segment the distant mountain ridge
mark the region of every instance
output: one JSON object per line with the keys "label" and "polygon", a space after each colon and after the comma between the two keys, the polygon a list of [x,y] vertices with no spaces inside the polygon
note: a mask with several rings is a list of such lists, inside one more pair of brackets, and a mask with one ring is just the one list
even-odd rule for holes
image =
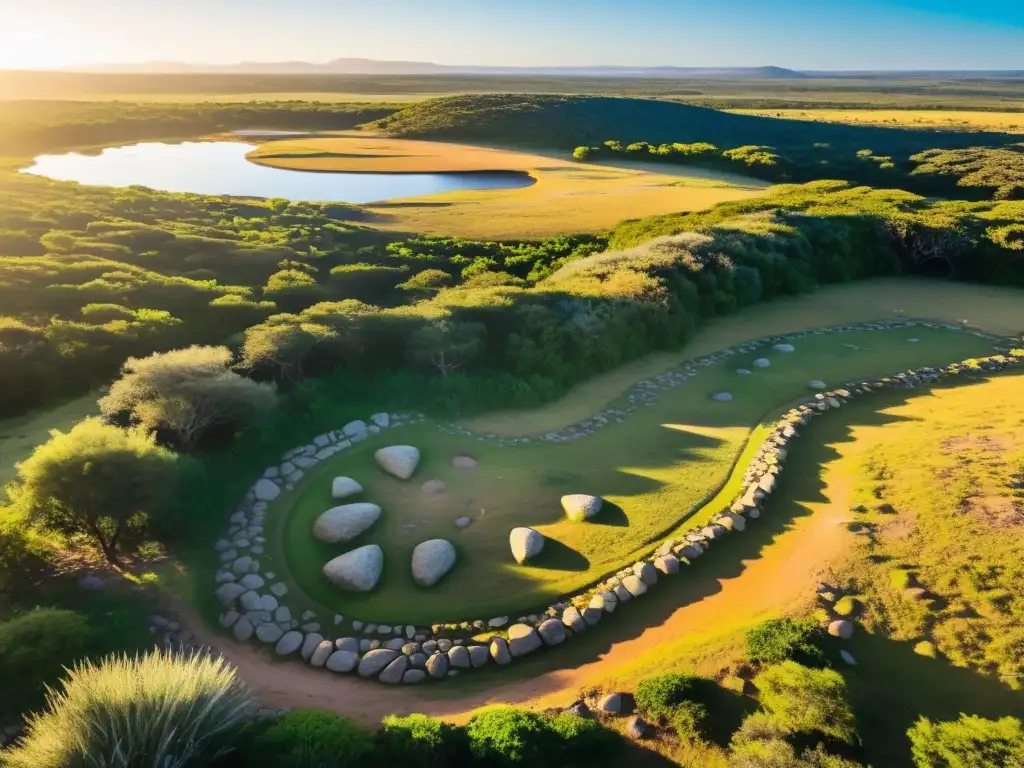
{"label": "distant mountain ridge", "polygon": [[106,73],[183,74],[216,73],[261,74],[418,75],[441,75],[446,74],[495,75],[611,77],[727,78],[731,77],[777,79],[798,79],[806,76],[794,70],[775,66],[747,67],[691,67],[661,66],[639,67],[612,65],[603,66],[503,67],[468,65],[445,65],[428,62],[388,61],[359,58],[340,58],[322,64],[300,61],[270,62],[242,62],[224,65],[162,61],[128,64],[104,64],[72,68],[72,71]]}

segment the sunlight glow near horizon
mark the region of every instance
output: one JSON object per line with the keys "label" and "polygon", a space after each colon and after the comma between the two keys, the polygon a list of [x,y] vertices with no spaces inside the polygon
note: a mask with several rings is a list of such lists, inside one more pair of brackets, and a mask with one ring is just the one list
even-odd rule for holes
{"label": "sunlight glow near horizon", "polygon": [[514,4],[485,3],[478,0],[289,0],[249,0],[244,5],[230,0],[89,0],[0,0],[0,68],[66,68],[89,65],[167,61],[219,64],[297,60],[319,62],[346,57],[472,65],[525,66],[611,65],[742,66],[775,65],[802,69],[1024,69],[1024,3],[992,0],[978,6],[947,0],[721,0],[714,5],[686,0],[519,0]]}

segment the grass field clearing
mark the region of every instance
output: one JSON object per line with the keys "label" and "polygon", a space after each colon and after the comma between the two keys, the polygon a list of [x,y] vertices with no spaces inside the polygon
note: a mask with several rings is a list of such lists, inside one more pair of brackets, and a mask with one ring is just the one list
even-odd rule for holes
{"label": "grass field clearing", "polygon": [[[677,389],[666,391],[657,403],[570,445],[542,442],[498,448],[469,437],[443,435],[429,422],[373,438],[318,466],[294,491],[287,492],[272,505],[267,525],[283,525],[279,540],[290,573],[307,596],[336,612],[371,621],[420,623],[481,618],[540,607],[555,597],[574,591],[642,555],[651,544],[684,520],[725,483],[753,428],[771,412],[807,392],[807,381],[815,377],[836,382],[902,370],[908,366],[948,362],[985,353],[991,344],[972,335],[934,329],[914,328],[920,343],[907,345],[908,329],[805,337],[794,354],[772,353],[773,366],[749,377],[736,376],[734,368],[752,365],[742,355],[705,368]],[[329,481],[336,475],[351,475],[367,488],[361,499],[379,503],[385,511],[382,521],[347,547],[318,543],[310,534],[314,519],[332,506]],[[321,574],[322,565],[343,550],[377,542],[385,548],[385,575],[375,591],[364,596],[339,593]],[[430,591],[416,588],[408,574],[411,551],[421,541],[441,537],[454,541],[461,556],[455,570]],[[385,476],[373,465],[372,452],[383,444],[399,442],[419,446],[425,458],[414,480],[406,484]],[[549,538],[544,552],[529,568],[515,565],[508,550],[508,531],[519,524],[535,527]],[[567,522],[559,506],[560,495],[579,492],[603,496],[610,507],[591,523]],[[474,473],[452,470],[451,457],[462,452],[475,456],[481,464]],[[419,491],[420,483],[436,477],[448,484],[446,494],[431,498]],[[726,389],[737,398],[730,404],[710,404],[710,395]],[[453,526],[455,517],[470,516],[474,523],[461,532]],[[283,554],[274,546],[270,556],[279,558]]]}
{"label": "grass field clearing", "polygon": [[860,109],[795,109],[729,109],[728,112],[766,117],[863,125],[876,125],[890,127],[923,128],[935,128],[952,130],[987,131],[1024,134],[1024,112],[974,111],[970,110]]}
{"label": "grass field clearing", "polygon": [[531,186],[514,189],[477,190],[395,200],[367,206],[374,214],[373,224],[384,228],[482,239],[533,238],[606,229],[627,218],[706,208],[723,201],[742,199],[760,194],[769,184],[758,180],[700,169],[668,171],[663,165],[575,163],[565,153],[534,154],[502,149],[424,141],[397,140],[363,135],[266,142],[248,156],[253,162],[285,169],[344,172],[419,173],[506,171],[527,173],[537,181]]}

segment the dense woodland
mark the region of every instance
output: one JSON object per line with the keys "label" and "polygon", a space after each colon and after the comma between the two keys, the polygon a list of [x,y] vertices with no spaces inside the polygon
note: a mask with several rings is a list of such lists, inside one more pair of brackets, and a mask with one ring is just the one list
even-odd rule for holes
{"label": "dense woodland", "polygon": [[[625,222],[608,234],[586,233],[538,242],[478,242],[382,232],[366,224],[358,207],[168,194],[141,189],[98,189],[18,175],[12,160],[0,180],[0,415],[19,414],[107,384],[101,415],[55,437],[21,466],[0,526],[0,616],[5,618],[37,600],[40,573],[59,556],[41,530],[96,551],[112,563],[168,549],[187,562],[197,584],[209,581],[214,567],[208,545],[224,516],[263,466],[287,447],[374,408],[415,409],[446,415],[548,401],[579,382],[649,352],[681,347],[708,318],[824,284],[905,273],[1024,287],[1024,204],[1008,184],[969,183],[977,199],[945,199],[827,179],[783,186],[765,196],[697,212]],[[676,105],[613,99],[474,97],[413,106],[377,124],[394,134],[572,147],[583,141],[626,153],[630,141],[671,143],[672,153],[746,163],[764,147],[802,167],[798,149],[821,140],[884,173],[893,170],[855,153],[866,148],[899,166],[913,154],[927,172],[963,178],[973,136],[739,118]],[[763,683],[762,707],[723,736],[740,765],[850,766],[859,756],[842,680],[814,650],[810,630],[774,627],[747,649]],[[104,105],[27,107],[6,129],[11,153],[246,127],[345,127],[393,110],[295,104],[203,107]],[[105,631],[127,621],[134,607],[84,600],[75,612],[22,614],[0,625],[0,663],[25,676],[23,689],[35,707],[60,661],[136,645],[131,632]],[[513,712],[443,735],[437,723],[426,724],[417,764],[433,765],[449,746],[489,765],[518,764],[568,741],[577,757],[609,737],[575,721],[555,723]],[[1016,760],[1024,748],[1018,723],[923,723],[911,735],[918,766],[939,766],[966,741],[999,732],[1000,754]],[[239,754],[274,756],[284,766],[307,733],[346,730],[335,746],[353,744],[363,758],[384,747],[349,724],[307,724],[299,717],[245,736]],[[684,734],[706,733],[715,707],[694,692],[703,684],[687,680],[651,684],[651,718]],[[9,649],[48,648],[47,665]],[[75,637],[79,645],[54,649],[38,638]],[[510,739],[526,744],[514,759],[504,754]],[[25,704],[0,695],[0,711]],[[622,151],[599,143],[620,136]],[[716,149],[692,147],[713,138]]]}

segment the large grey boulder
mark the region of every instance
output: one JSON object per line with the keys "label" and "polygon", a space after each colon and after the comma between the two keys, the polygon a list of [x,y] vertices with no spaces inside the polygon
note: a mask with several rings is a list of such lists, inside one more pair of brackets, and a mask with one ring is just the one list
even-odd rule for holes
{"label": "large grey boulder", "polygon": [[561,621],[552,618],[541,623],[537,631],[546,645],[558,645],[566,640],[565,626]]}
{"label": "large grey boulder", "polygon": [[472,666],[468,649],[463,646],[453,646],[447,653],[449,661],[450,668],[466,669]]}
{"label": "large grey boulder", "polygon": [[334,645],[330,640],[323,640],[317,646],[308,660],[311,666],[318,668],[323,667],[331,656],[335,652]]}
{"label": "large grey boulder", "polygon": [[456,549],[449,541],[442,539],[434,539],[423,542],[416,546],[413,552],[411,568],[414,581],[422,587],[430,587],[437,583],[454,565],[456,561]]}
{"label": "large grey boulder", "polygon": [[638,562],[633,567],[634,574],[642,580],[646,585],[650,586],[657,583],[658,577],[657,569],[650,563],[646,562]]}
{"label": "large grey boulder", "polygon": [[274,482],[265,478],[261,478],[253,487],[253,494],[257,500],[267,502],[275,500],[281,494],[281,488]]}
{"label": "large grey boulder", "polygon": [[828,627],[828,633],[833,636],[844,640],[848,640],[852,637],[854,630],[854,625],[850,620],[841,619],[832,621]]}
{"label": "large grey boulder", "polygon": [[[561,618],[562,623],[574,632],[580,632],[585,630],[587,626],[582,616],[577,608],[573,606],[569,606],[564,611]],[[603,600],[600,605],[603,607]],[[599,597],[594,599],[600,600]]]}
{"label": "large grey boulder", "polygon": [[412,477],[420,461],[420,452],[416,447],[405,445],[397,445],[379,449],[375,454],[375,459],[380,467],[386,472],[402,480],[407,480]]}
{"label": "large grey boulder", "polygon": [[532,558],[536,557],[543,550],[545,538],[540,532],[528,527],[516,527],[510,533],[510,546],[514,559],[521,564]]}
{"label": "large grey boulder", "polygon": [[234,623],[232,630],[235,637],[238,642],[246,642],[253,636],[255,629],[247,617],[243,616]]}
{"label": "large grey boulder", "polygon": [[397,684],[401,683],[405,674],[409,667],[409,661],[406,656],[402,655],[391,662],[379,675],[378,680],[383,683],[392,684]]}
{"label": "large grey boulder", "polygon": [[378,649],[370,651],[363,656],[358,665],[358,674],[363,677],[372,677],[377,675],[387,667],[393,661],[402,655],[399,652],[388,649]]}
{"label": "large grey boulder", "polygon": [[513,624],[508,631],[508,646],[512,657],[518,657],[526,655],[536,650],[543,644],[540,635],[530,626],[523,624]]}
{"label": "large grey boulder", "polygon": [[284,630],[277,625],[272,623],[266,623],[256,627],[256,636],[262,642],[268,644],[275,644],[285,635]]}
{"label": "large grey boulder", "polygon": [[757,368],[766,368],[771,365],[770,361],[766,358],[758,358],[753,361],[753,365]]}
{"label": "large grey boulder", "polygon": [[332,508],[320,515],[316,520],[313,527],[313,536],[320,541],[327,543],[349,542],[371,527],[381,517],[381,507],[371,503],[353,503]]}
{"label": "large grey boulder", "polygon": [[346,650],[338,650],[330,655],[325,665],[328,670],[341,673],[350,672],[355,669],[359,661],[359,656],[357,652]]}
{"label": "large grey boulder", "polygon": [[304,639],[303,633],[296,631],[291,631],[284,634],[278,641],[275,649],[278,656],[287,656],[293,654],[302,646]]}
{"label": "large grey boulder", "polygon": [[492,659],[499,665],[504,665],[511,662],[511,657],[507,642],[502,638],[496,637],[491,640],[489,647],[489,652]]}
{"label": "large grey boulder", "polygon": [[646,593],[648,586],[641,578],[635,575],[628,575],[623,580],[622,585],[631,597],[635,598],[641,596]]}
{"label": "large grey boulder", "polygon": [[612,693],[604,696],[598,701],[597,710],[605,714],[611,714],[616,715],[621,713],[622,709],[622,696],[618,693]]}
{"label": "large grey boulder", "polygon": [[487,647],[482,645],[476,645],[468,647],[468,651],[471,661],[472,667],[477,668],[485,666],[487,664],[490,657],[489,651]]}
{"label": "large grey boulder", "polygon": [[595,516],[600,512],[603,501],[601,498],[584,494],[572,494],[561,497],[561,503],[567,517],[572,521],[581,522],[589,519]]}
{"label": "large grey boulder", "polygon": [[227,606],[234,602],[238,598],[249,590],[245,587],[237,583],[232,582],[221,585],[216,591],[216,594],[222,605]]}
{"label": "large grey boulder", "polygon": [[438,651],[434,653],[427,659],[425,667],[429,675],[435,679],[439,679],[446,676],[449,670],[449,659],[446,653]]}
{"label": "large grey boulder", "polygon": [[[301,658],[305,661],[309,661],[315,651],[325,639],[319,632],[311,632],[306,637],[303,643],[300,653]],[[333,643],[331,645],[333,649]]]}
{"label": "large grey boulder", "polygon": [[334,478],[332,482],[332,498],[340,500],[363,492],[363,487],[358,482],[351,478],[342,476]]}
{"label": "large grey boulder", "polygon": [[366,545],[334,558],[323,567],[323,573],[331,582],[340,588],[348,591],[365,592],[372,590],[379,580],[383,567],[383,553],[379,545]]}

